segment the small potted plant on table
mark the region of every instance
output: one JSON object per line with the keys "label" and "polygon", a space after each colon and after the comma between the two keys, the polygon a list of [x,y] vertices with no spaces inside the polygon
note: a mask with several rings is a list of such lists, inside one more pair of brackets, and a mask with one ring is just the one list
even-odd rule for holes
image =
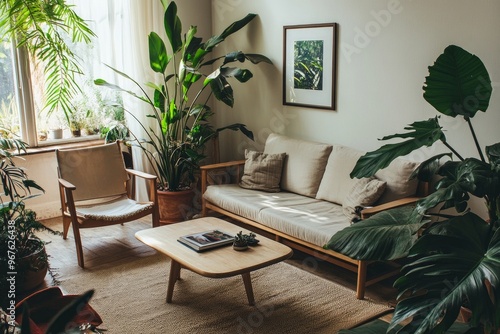
{"label": "small potted plant on table", "polygon": [[256,237],[255,233],[250,232],[249,234],[244,234],[241,230],[240,232],[236,234],[233,244],[233,249],[240,251],[248,249],[248,246],[254,246],[260,241],[254,237]]}

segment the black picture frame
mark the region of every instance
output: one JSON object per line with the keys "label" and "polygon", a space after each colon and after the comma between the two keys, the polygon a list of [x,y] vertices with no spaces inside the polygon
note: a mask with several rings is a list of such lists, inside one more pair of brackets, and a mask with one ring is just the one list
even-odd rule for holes
{"label": "black picture frame", "polygon": [[332,110],[336,110],[337,70],[337,39],[338,23],[324,23],[322,24],[292,25],[283,27],[283,105],[297,106]]}

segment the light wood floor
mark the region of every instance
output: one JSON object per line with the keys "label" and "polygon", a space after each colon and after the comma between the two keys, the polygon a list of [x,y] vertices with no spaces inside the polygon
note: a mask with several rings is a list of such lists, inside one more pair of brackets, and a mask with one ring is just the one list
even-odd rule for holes
{"label": "light wood floor", "polygon": [[[146,218],[134,222],[106,227],[80,230],[84,249],[85,266],[88,268],[130,258],[146,257],[157,252],[136,239],[134,235],[137,231],[151,227],[151,220]],[[356,275],[348,271],[295,250],[293,257],[286,262],[319,276],[355,290]],[[67,240],[62,241],[68,245],[62,253],[60,249],[54,250],[48,243],[47,248],[50,258],[50,264],[57,274],[57,268],[62,268],[66,266],[78,267],[74,241],[71,228]],[[396,291],[392,286],[392,280],[387,280],[367,288],[366,297],[381,302],[394,305]],[[45,225],[55,230],[62,231],[62,218],[55,218],[43,221]],[[43,239],[48,242],[57,239],[61,243],[62,236],[48,235],[44,232]],[[52,280],[48,274],[46,278],[46,284],[51,286]]]}

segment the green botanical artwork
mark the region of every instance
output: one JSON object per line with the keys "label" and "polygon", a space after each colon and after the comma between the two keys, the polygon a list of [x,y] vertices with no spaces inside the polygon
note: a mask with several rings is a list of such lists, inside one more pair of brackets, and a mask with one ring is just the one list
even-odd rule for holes
{"label": "green botanical artwork", "polygon": [[317,90],[323,90],[323,47],[324,42],[321,40],[307,40],[305,41],[295,41],[294,46],[294,88],[298,89]]}

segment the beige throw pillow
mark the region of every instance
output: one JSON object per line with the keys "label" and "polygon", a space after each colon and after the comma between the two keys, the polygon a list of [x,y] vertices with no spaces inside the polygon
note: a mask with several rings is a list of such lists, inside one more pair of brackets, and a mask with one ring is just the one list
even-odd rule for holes
{"label": "beige throw pillow", "polygon": [[286,153],[271,154],[267,154],[260,152],[245,150],[245,159],[244,172],[239,185],[243,188],[266,191],[267,192],[280,192],[280,183],[283,166],[283,162],[286,156]]}
{"label": "beige throw pillow", "polygon": [[364,207],[372,205],[381,197],[386,187],[386,182],[377,179],[372,177],[373,178],[368,178],[356,179],[350,191],[347,195],[343,202],[343,212],[352,222],[355,217],[359,217],[359,212],[355,211],[357,207]]}
{"label": "beige throw pillow", "polygon": [[355,183],[356,179],[351,179],[349,174],[353,169],[356,163],[363,153],[354,149],[340,145],[333,145],[333,148],[328,160],[325,171],[315,198],[324,200],[342,205],[347,196]]}

